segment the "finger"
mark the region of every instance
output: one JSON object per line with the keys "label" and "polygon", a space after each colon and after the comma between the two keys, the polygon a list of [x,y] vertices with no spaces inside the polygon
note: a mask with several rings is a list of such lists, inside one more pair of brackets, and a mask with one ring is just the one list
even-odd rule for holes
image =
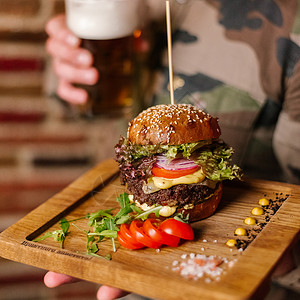
{"label": "finger", "polygon": [[53,62],[53,67],[56,74],[60,78],[73,83],[77,83],[91,85],[92,85],[98,82],[99,76],[97,69],[93,67],[87,68],[79,68],[59,59],[54,59]]}
{"label": "finger", "polygon": [[106,286],[101,286],[98,291],[97,294],[97,299],[106,300],[111,300],[118,299],[118,298],[126,296],[129,293],[123,290],[112,287]]}
{"label": "finger", "polygon": [[61,274],[49,271],[49,272],[46,273],[44,277],[44,282],[47,287],[52,288],[59,286],[63,284],[71,283],[79,281],[79,280],[73,277],[63,274]]}
{"label": "finger", "polygon": [[78,105],[79,104],[83,104],[87,102],[88,98],[88,94],[86,90],[79,88],[75,87],[70,83],[64,80],[60,80],[57,87],[57,93],[59,97],[63,99],[72,104]]}
{"label": "finger", "polygon": [[48,21],[45,27],[45,29],[48,35],[59,40],[68,44],[73,47],[78,47],[81,41],[78,37],[77,37],[67,28],[65,15],[58,15]]}
{"label": "finger", "polygon": [[93,56],[88,50],[80,48],[75,48],[71,47],[67,44],[60,41],[54,38],[49,38],[46,43],[46,48],[47,52],[55,58],[74,64],[78,66],[84,67],[88,67],[92,66],[93,62]]}

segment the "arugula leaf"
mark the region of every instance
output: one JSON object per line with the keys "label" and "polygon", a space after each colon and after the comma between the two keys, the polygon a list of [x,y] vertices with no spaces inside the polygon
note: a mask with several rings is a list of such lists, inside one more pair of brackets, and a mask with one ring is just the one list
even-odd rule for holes
{"label": "arugula leaf", "polygon": [[113,230],[107,229],[108,230],[104,230],[100,232],[92,232],[88,233],[88,236],[102,236],[110,238],[117,238],[117,230]]}
{"label": "arugula leaf", "polygon": [[62,231],[66,236],[68,233],[69,228],[70,226],[70,222],[68,221],[64,218],[62,220],[61,218],[60,224]]}
{"label": "arugula leaf", "polygon": [[111,218],[107,219],[105,219],[103,220],[107,229],[115,231],[118,231],[119,229],[115,223],[115,219]]}
{"label": "arugula leaf", "polygon": [[61,218],[60,224],[62,231],[62,233],[59,238],[61,243],[61,247],[63,248],[63,246],[66,236],[70,233],[68,232],[70,225],[70,224],[64,217],[62,220]]}
{"label": "arugula leaf", "polygon": [[120,221],[122,222],[120,223],[119,219],[127,219],[129,214],[132,212],[133,212],[133,206],[135,206],[135,204],[133,204],[130,202],[128,193],[123,192],[118,198],[117,196],[117,200],[120,204],[121,209],[119,211],[116,215],[115,218],[117,224],[120,224],[124,223],[124,221]]}
{"label": "arugula leaf", "polygon": [[42,241],[48,238],[53,237],[55,241],[56,240],[58,239],[56,238],[58,234],[58,231],[60,230],[56,231],[48,232],[42,236],[37,238],[33,240],[33,242],[37,242]]}
{"label": "arugula leaf", "polygon": [[132,218],[132,216],[128,214],[129,215],[125,215],[119,218],[115,221],[117,225],[120,225],[124,223],[128,223]]}
{"label": "arugula leaf", "polygon": [[131,205],[130,204],[129,196],[128,194],[124,192],[125,193],[120,194],[118,198],[117,196],[116,200],[119,202],[121,209],[125,208]]}
{"label": "arugula leaf", "polygon": [[88,236],[87,250],[87,254],[93,256],[104,259],[109,260],[113,259],[112,258],[110,254],[105,255],[107,256],[102,256],[96,253],[99,251],[99,248],[96,242],[95,241],[93,236]]}
{"label": "arugula leaf", "polygon": [[132,211],[138,213],[139,214],[143,213],[143,210],[137,206],[135,205],[137,204],[132,204],[131,207]]}
{"label": "arugula leaf", "polygon": [[[106,256],[104,257],[97,254],[99,250],[98,243],[104,239],[109,238],[111,239],[114,253],[116,251],[115,240],[117,237],[117,233],[119,230],[119,225],[123,223],[127,223],[134,219],[146,220],[150,214],[154,213],[158,217],[158,213],[162,206],[156,206],[147,211],[143,211],[133,203],[130,203],[129,196],[127,193],[122,193],[117,199],[121,207],[117,214],[114,216],[112,212],[115,208],[107,209],[101,209],[96,212],[87,214],[86,216],[72,220],[72,222],[77,220],[86,219],[90,229],[88,231],[80,228],[73,223],[74,226],[85,233],[87,238],[86,247],[86,253],[89,255],[98,256],[107,259],[111,259],[111,256]],[[60,242],[62,248],[65,239],[69,232],[70,222],[63,218],[60,222],[61,229],[46,233],[45,235],[34,240],[35,241],[41,241],[47,238],[51,237]]]}
{"label": "arugula leaf", "polygon": [[177,214],[173,216],[173,218],[184,223],[189,223],[189,214],[188,214],[184,217],[183,213],[177,213]]}
{"label": "arugula leaf", "polygon": [[87,233],[87,243],[86,247],[87,253],[95,253],[99,250],[97,244],[95,242],[95,237],[91,235],[90,234],[89,236],[90,232],[89,230]]}
{"label": "arugula leaf", "polygon": [[139,214],[134,217],[136,219],[146,220],[150,214],[155,213],[156,217],[159,217],[159,212],[162,207],[163,206],[156,206],[152,208]]}
{"label": "arugula leaf", "polygon": [[63,246],[66,236],[70,233],[68,232],[70,224],[69,223],[64,217],[60,222],[61,230],[57,230],[50,232],[49,232],[42,236],[33,240],[33,242],[36,242],[44,240],[51,237],[56,241],[60,242],[61,249]]}
{"label": "arugula leaf", "polygon": [[94,254],[98,252],[99,250],[98,245],[96,243],[92,243],[89,249],[90,253],[94,253]]}
{"label": "arugula leaf", "polygon": [[87,217],[89,221],[88,220],[88,225],[92,227],[98,224],[96,223],[104,217],[111,218],[113,217],[112,212],[115,209],[113,208],[110,209],[104,210],[102,209],[94,213],[89,214],[85,217]]}
{"label": "arugula leaf", "polygon": [[115,238],[117,238],[117,234],[118,228],[115,223],[114,223],[112,219],[109,219],[108,222],[108,227],[110,231],[115,233],[115,237],[112,236],[111,239],[113,247],[113,251],[116,252],[115,242]]}
{"label": "arugula leaf", "polygon": [[108,254],[103,257],[103,258],[107,260],[111,260],[112,259],[112,255],[110,254]]}

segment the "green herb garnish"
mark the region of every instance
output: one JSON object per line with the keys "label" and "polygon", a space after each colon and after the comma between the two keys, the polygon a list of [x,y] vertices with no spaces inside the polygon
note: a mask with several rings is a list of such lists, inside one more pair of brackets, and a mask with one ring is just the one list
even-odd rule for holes
{"label": "green herb garnish", "polygon": [[35,242],[41,241],[51,237],[56,241],[61,243],[60,244],[61,248],[63,248],[63,245],[67,235],[69,234],[68,230],[69,230],[70,223],[64,218],[62,220],[61,218],[60,224],[61,230],[57,230],[50,232],[49,232],[42,236],[33,240]]}
{"label": "green herb garnish", "polygon": [[113,253],[116,251],[115,242],[120,225],[124,223],[128,223],[134,219],[146,220],[153,212],[158,218],[158,214],[162,206],[156,206],[147,211],[143,211],[133,203],[131,203],[127,193],[122,193],[117,199],[120,205],[119,211],[114,216],[113,212],[116,208],[106,209],[107,210],[102,209],[71,221],[67,221],[64,217],[60,222],[61,230],[57,230],[50,232],[32,241],[36,242],[44,240],[48,238],[53,237],[55,241],[59,241],[62,248],[66,237],[69,233],[70,222],[72,222],[83,219],[87,219],[87,225],[89,226],[89,230],[82,229],[73,223],[71,224],[86,234],[87,241],[86,246],[86,253],[89,255],[95,256],[107,259],[111,259],[111,255],[102,256],[98,255],[99,249],[99,244],[102,240],[110,238],[112,242]]}

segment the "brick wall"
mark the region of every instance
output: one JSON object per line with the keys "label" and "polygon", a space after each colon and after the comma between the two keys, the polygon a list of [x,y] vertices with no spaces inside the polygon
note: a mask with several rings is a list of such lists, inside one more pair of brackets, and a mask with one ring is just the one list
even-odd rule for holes
{"label": "brick wall", "polygon": [[96,163],[106,158],[113,156],[113,147],[119,136],[124,130],[128,120],[97,119],[89,122],[70,117],[69,111],[64,104],[59,102],[52,97],[54,77],[51,71],[50,59],[45,52],[44,45],[46,37],[44,30],[45,23],[53,15],[64,11],[64,0],[1,0],[0,5],[0,152],[0,189],[1,193],[0,212],[0,230],[2,230],[76,178]]}
{"label": "brick wall", "polygon": [[[128,120],[97,119],[91,122],[71,118],[63,104],[58,102],[50,95],[53,88],[53,76],[50,70],[50,60],[45,52],[44,45],[46,37],[44,30],[45,23],[51,16],[64,11],[64,0],[0,0],[0,7],[0,231],[8,227],[43,202],[60,190],[99,161],[113,156],[113,147],[120,134],[124,132]],[[43,287],[42,278],[44,271],[0,259],[0,299],[91,299],[95,289],[94,285],[81,283],[74,292],[74,288],[63,287],[54,291]],[[77,293],[78,297],[70,297],[70,293]]]}

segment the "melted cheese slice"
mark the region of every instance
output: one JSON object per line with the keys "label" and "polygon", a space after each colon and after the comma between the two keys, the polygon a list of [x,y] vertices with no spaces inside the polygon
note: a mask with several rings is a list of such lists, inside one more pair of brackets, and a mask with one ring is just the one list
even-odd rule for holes
{"label": "melted cheese slice", "polygon": [[169,179],[155,176],[149,179],[154,182],[152,183],[159,189],[167,189],[175,185],[182,184],[193,184],[201,182],[205,179],[205,175],[203,173],[201,169],[191,174],[176,178],[172,179]]}
{"label": "melted cheese slice", "polygon": [[[202,182],[206,178],[201,169],[191,174],[176,178],[170,179],[154,176],[148,179],[147,183],[143,187],[143,191],[146,193],[151,193],[157,191],[161,189],[167,189],[175,185],[182,184],[193,184]],[[159,212],[160,215],[166,217],[170,216],[176,212],[177,206],[164,206]],[[146,211],[152,208],[154,206],[149,206],[145,203],[141,204],[136,200],[134,201],[133,197],[134,196],[130,195],[130,200],[143,210]],[[193,207],[186,207],[187,209]]]}

